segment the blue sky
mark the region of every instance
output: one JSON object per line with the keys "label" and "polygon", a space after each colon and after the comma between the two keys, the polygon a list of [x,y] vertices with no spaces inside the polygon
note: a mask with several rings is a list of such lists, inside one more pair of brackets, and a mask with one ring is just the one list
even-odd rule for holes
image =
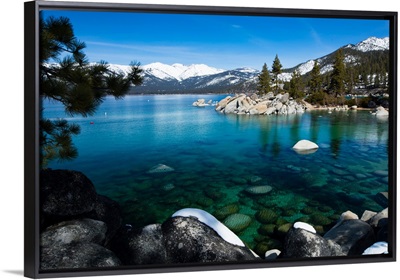
{"label": "blue sky", "polygon": [[264,62],[270,67],[277,53],[284,68],[288,68],[311,59],[317,58],[327,54],[348,43],[357,43],[371,36],[380,37],[389,36],[389,22],[385,20],[367,20],[267,17],[245,16],[177,15],[166,14],[90,12],[74,11],[44,11],[43,16],[65,16],[71,19],[76,37],[87,44],[85,51],[90,61],[94,62],[104,60],[109,63],[122,64],[128,64],[132,61],[140,61],[143,65],[154,62],[159,62],[167,64],[180,63],[189,65],[203,63],[216,68],[231,69],[242,67],[251,67],[260,70]]}

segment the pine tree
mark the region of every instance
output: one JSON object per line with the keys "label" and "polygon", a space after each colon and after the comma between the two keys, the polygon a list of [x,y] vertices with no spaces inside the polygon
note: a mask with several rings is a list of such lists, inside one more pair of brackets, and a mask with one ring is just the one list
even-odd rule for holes
{"label": "pine tree", "polygon": [[339,97],[343,95],[345,91],[345,83],[344,85],[345,77],[345,71],[346,71],[344,63],[344,57],[342,49],[340,49],[336,52],[334,65],[333,67],[333,71],[331,75],[331,82],[330,80],[329,90],[337,97]]}
{"label": "pine tree", "polygon": [[272,68],[272,72],[274,75],[275,88],[276,92],[277,93],[279,89],[279,81],[278,77],[282,72],[282,65],[279,59],[277,54],[273,62]]}
{"label": "pine tree", "polygon": [[[75,37],[72,24],[68,18],[64,17],[57,18],[51,17],[44,19],[40,17],[41,42],[40,55],[40,93],[42,97],[58,101],[63,104],[66,113],[72,116],[79,115],[86,117],[94,114],[106,95],[112,95],[116,98],[121,98],[125,95],[132,85],[138,85],[142,83],[140,63],[132,61],[130,71],[127,75],[121,72],[112,71],[107,63],[103,61],[93,64],[89,62],[83,50],[87,46]],[[40,133],[41,161],[42,167],[46,167],[49,161],[56,159],[61,160],[69,160],[75,158],[78,153],[72,141],[72,136],[80,133],[80,127],[75,124],[70,124],[65,120],[53,121],[43,118],[40,121]]]}
{"label": "pine tree", "polygon": [[295,99],[299,99],[304,97],[304,86],[301,77],[300,73],[296,70],[295,70],[292,75],[292,77],[290,81],[289,92],[290,96],[294,98]]}
{"label": "pine tree", "polygon": [[314,65],[312,70],[311,73],[311,78],[308,84],[310,94],[319,93],[322,91],[322,77],[320,71],[320,67],[317,61],[314,61]]}
{"label": "pine tree", "polygon": [[258,94],[263,95],[267,94],[270,90],[270,77],[267,65],[264,62],[261,72],[258,76],[258,83],[257,88]]}

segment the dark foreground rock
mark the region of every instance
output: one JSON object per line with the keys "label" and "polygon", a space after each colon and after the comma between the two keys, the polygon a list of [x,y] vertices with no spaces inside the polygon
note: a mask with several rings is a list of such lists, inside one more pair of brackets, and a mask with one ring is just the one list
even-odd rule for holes
{"label": "dark foreground rock", "polygon": [[350,220],[342,220],[324,235],[324,239],[330,240],[340,245],[344,253],[349,256],[356,255],[360,255],[369,247],[375,242],[375,236],[373,228],[367,223],[361,220],[357,219],[352,219]]}
{"label": "dark foreground rock", "polygon": [[316,257],[339,256],[344,255],[340,246],[334,242],[327,240],[315,233],[310,232],[301,228],[296,228],[292,227],[286,235],[284,244],[284,248],[282,252],[281,257],[286,258],[293,258]]}
{"label": "dark foreground rock", "polygon": [[41,258],[40,265],[42,270],[59,269],[89,268],[109,267],[113,267],[121,265],[120,261],[113,252],[95,243],[75,242],[67,244],[60,244],[49,247],[41,247]]}
{"label": "dark foreground rock", "polygon": [[90,180],[81,172],[69,170],[55,170],[48,169],[40,171],[40,192],[41,209],[44,214],[51,216],[71,216],[78,215],[92,211],[94,209],[97,199],[97,194],[94,186]]}
{"label": "dark foreground rock", "polygon": [[58,224],[52,226],[46,229],[41,235],[41,246],[46,247],[52,247],[58,244],[67,244],[79,242],[88,242],[100,244],[104,244],[107,227],[104,222],[88,219],[83,219],[81,220],[75,220],[62,222]]}
{"label": "dark foreground rock", "polygon": [[242,261],[257,259],[248,248],[231,244],[220,237],[212,228],[192,217],[182,217],[179,216],[170,218],[161,225],[151,225],[144,228],[139,233],[129,233],[124,236],[116,237],[110,248],[120,257],[124,264],[188,263]]}

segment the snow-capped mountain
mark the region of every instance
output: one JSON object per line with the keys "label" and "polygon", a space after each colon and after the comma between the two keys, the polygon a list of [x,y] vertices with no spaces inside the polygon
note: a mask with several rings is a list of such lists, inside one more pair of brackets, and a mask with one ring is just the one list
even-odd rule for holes
{"label": "snow-capped mountain", "polygon": [[146,75],[151,75],[157,78],[171,80],[176,79],[174,80],[182,81],[192,77],[206,76],[220,73],[226,71],[224,70],[211,67],[204,64],[193,64],[188,66],[182,64],[176,63],[172,65],[163,64],[163,63],[156,62],[156,63],[147,64],[142,67]]}
{"label": "snow-capped mountain", "polygon": [[[370,37],[356,44],[349,44],[342,47],[344,51],[344,62],[347,64],[352,64],[357,63],[358,59],[362,54],[370,52],[389,51],[389,37],[382,38]],[[313,68],[315,61],[317,61],[320,66],[320,70],[321,74],[327,73],[333,70],[333,58],[336,51],[325,56],[313,60],[309,60],[294,67],[286,70],[280,75],[280,79],[284,81],[290,81],[293,71],[296,70],[301,74],[299,75],[305,75],[310,72]]]}
{"label": "snow-capped mountain", "polygon": [[371,37],[355,45],[348,45],[349,48],[362,52],[377,51],[389,50],[389,37],[381,38]]}
{"label": "snow-capped mountain", "polygon": [[[193,93],[232,92],[255,91],[260,71],[252,68],[241,68],[229,70],[220,69],[201,64],[184,65],[177,63],[170,65],[156,62],[142,66],[144,76],[144,80],[142,85],[134,89],[135,92],[144,93]],[[389,37],[383,38],[370,37],[363,41],[356,44],[349,44],[342,47],[345,58],[344,61],[347,65],[356,65],[364,56],[373,56],[389,50]],[[319,58],[311,59],[292,68],[283,69],[283,73],[279,75],[280,80],[287,82],[291,80],[292,74],[296,69],[301,75],[308,75],[313,68],[315,61],[320,65],[321,73],[324,74],[333,70],[334,58],[336,51]],[[110,65],[111,69],[118,70],[125,72],[129,71],[129,66],[119,65]]]}

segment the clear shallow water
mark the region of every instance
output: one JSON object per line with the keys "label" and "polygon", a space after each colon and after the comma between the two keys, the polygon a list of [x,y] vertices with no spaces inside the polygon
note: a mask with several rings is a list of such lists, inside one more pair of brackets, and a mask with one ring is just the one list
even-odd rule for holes
{"label": "clear shallow water", "polygon": [[[376,193],[388,190],[387,175],[381,171],[388,171],[388,120],[379,119],[365,111],[334,112],[330,114],[326,111],[312,111],[300,115],[282,116],[247,116],[225,115],[215,112],[213,107],[198,108],[190,105],[199,98],[221,100],[226,95],[155,95],[151,96],[128,96],[121,100],[107,98],[95,115],[87,118],[65,116],[62,105],[44,100],[44,116],[48,118],[65,118],[81,126],[81,134],[73,138],[80,154],[78,158],[69,162],[52,162],[49,167],[56,169],[72,169],[81,171],[92,180],[98,192],[119,202],[123,210],[125,222],[137,227],[153,223],[161,223],[179,209],[189,207],[200,208],[214,214],[229,204],[231,211],[246,214],[252,218],[250,225],[238,234],[251,248],[271,240],[279,240],[278,227],[300,219],[317,226],[320,232],[325,232],[343,211],[350,210],[361,216],[365,209],[379,211],[383,208],[372,199]],[[280,218],[272,223],[276,226],[274,234],[266,234],[255,214],[262,209],[270,209]],[[320,147],[314,154],[299,155],[290,148],[300,139],[307,139],[317,143]],[[252,185],[269,185],[274,188],[270,193],[263,195],[250,195],[243,190]],[[164,164],[174,168],[175,172],[153,175],[146,172],[156,164]],[[222,222],[226,216],[218,214]]]}

